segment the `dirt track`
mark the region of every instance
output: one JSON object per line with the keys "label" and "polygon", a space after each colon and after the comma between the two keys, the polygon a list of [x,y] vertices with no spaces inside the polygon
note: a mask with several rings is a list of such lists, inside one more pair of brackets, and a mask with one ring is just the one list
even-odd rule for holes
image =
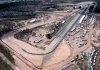
{"label": "dirt track", "polygon": [[[57,17],[56,16],[52,16],[52,18],[51,18],[45,22],[41,22],[41,24],[38,23],[30,25],[26,27],[20,28],[14,31],[10,32],[6,34],[2,37],[2,41],[4,42],[14,50],[30,61],[34,64],[38,66],[40,66],[41,65],[43,60],[44,60],[43,57],[45,56],[41,56],[28,54],[24,52],[23,52],[21,48],[23,48],[28,51],[32,53],[38,53],[36,54],[43,53],[44,53],[44,51],[34,47],[26,43],[15,38],[14,35],[20,31],[21,30],[23,30],[27,28],[31,29],[32,28],[45,24],[56,21],[57,19]],[[68,58],[70,56],[71,52],[69,48],[63,44],[61,44],[59,48],[56,49],[55,54],[52,55],[50,60],[49,61],[45,63],[43,61],[44,65],[47,64],[49,65],[50,63],[51,65],[56,63],[59,62],[65,58],[61,58],[64,57]],[[67,54],[64,53],[63,55],[64,50],[66,53]],[[19,56],[18,54],[17,56]],[[63,48],[60,48],[61,47]],[[58,58],[60,59],[57,59]]]}

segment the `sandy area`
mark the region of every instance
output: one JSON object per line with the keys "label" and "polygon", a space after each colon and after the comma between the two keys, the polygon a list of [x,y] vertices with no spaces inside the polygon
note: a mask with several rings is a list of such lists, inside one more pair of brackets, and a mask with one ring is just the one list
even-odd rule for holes
{"label": "sandy area", "polygon": [[[24,58],[25,57],[27,60],[24,60],[27,62],[25,63],[27,63],[32,66],[30,63],[31,62],[31,63],[35,64],[37,66],[42,66],[40,65],[44,66],[53,65],[54,64],[54,66],[52,68],[52,69],[56,69],[54,68],[57,67],[57,65],[55,65],[56,64],[58,64],[58,66],[63,66],[62,65],[67,63],[64,62],[63,64],[63,60],[67,59],[70,55],[71,53],[70,49],[64,42],[63,40],[62,42],[58,48],[56,49],[54,53],[50,54],[50,57],[49,55],[44,56],[40,56],[36,55],[28,54],[22,51],[22,47],[23,48],[29,52],[32,53],[41,54],[45,52],[43,50],[39,50],[39,49],[32,46],[24,42],[14,38],[14,35],[20,31],[21,30],[23,30],[27,28],[31,29],[31,28],[39,26],[45,24],[56,21],[58,17],[56,16],[52,16],[52,18],[51,18],[45,22],[41,22],[41,24],[38,23],[26,26],[26,27],[21,28],[16,31],[12,32],[10,32],[6,34],[2,37],[2,41],[4,42],[14,50],[18,53],[20,54],[20,55],[15,55],[19,57],[21,54]],[[19,66],[21,66],[23,70],[24,69],[29,70],[30,68],[29,69],[25,68],[23,68],[27,66],[22,62],[20,62],[19,58],[18,61]],[[45,60],[45,56],[47,58],[49,56],[50,59]],[[50,69],[45,69],[45,68],[42,70],[48,70]],[[29,62],[27,61],[28,60],[31,61]],[[61,64],[58,63],[61,62]]]}
{"label": "sandy area", "polygon": [[[43,64],[43,66],[46,66],[54,64],[61,62],[65,59],[69,57],[71,55],[71,51],[69,46],[64,42],[64,39],[59,46],[54,52],[53,54],[52,52],[52,54],[48,60],[47,59],[47,63],[46,60]],[[44,60],[45,60],[45,59],[44,58]]]}

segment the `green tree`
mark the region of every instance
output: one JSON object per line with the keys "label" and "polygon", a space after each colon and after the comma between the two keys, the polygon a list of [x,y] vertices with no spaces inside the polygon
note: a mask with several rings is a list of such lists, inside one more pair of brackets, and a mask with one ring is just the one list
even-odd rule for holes
{"label": "green tree", "polygon": [[14,64],[15,64],[14,58],[12,56],[10,50],[5,47],[5,46],[0,43],[0,52],[4,54],[8,59],[9,60]]}
{"label": "green tree", "polygon": [[14,70],[10,67],[12,66],[9,66],[5,61],[4,62],[0,56],[0,70]]}
{"label": "green tree", "polygon": [[91,5],[89,9],[89,12],[93,12],[92,11],[94,7],[94,5]]}
{"label": "green tree", "polygon": [[50,39],[52,38],[50,34],[46,34],[46,36],[49,40]]}

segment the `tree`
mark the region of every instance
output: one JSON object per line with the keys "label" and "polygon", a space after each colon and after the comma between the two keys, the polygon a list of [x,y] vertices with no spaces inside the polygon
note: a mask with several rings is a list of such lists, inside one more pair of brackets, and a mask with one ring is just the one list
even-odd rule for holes
{"label": "tree", "polygon": [[97,13],[100,13],[100,4],[97,4],[97,8],[96,6],[95,11]]}
{"label": "tree", "polygon": [[46,36],[49,40],[50,39],[52,38],[50,34],[46,34]]}
{"label": "tree", "polygon": [[14,64],[15,64],[14,58],[12,56],[10,50],[0,43],[0,52],[4,54],[8,59],[9,60]]}
{"label": "tree", "polygon": [[83,7],[79,6],[80,9]]}
{"label": "tree", "polygon": [[89,9],[89,12],[92,12],[94,5],[91,5]]}
{"label": "tree", "polygon": [[0,70],[13,70],[15,69],[11,69],[13,68],[9,65],[0,57]]}

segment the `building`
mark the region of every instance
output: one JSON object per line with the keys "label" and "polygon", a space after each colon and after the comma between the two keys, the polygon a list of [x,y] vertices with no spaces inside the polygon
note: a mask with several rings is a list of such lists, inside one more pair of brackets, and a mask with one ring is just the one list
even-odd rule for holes
{"label": "building", "polygon": [[85,17],[85,15],[82,15],[82,16],[79,21],[79,23],[83,23],[82,22]]}
{"label": "building", "polygon": [[35,40],[34,43],[38,43],[42,41],[42,40],[43,39],[39,38]]}

